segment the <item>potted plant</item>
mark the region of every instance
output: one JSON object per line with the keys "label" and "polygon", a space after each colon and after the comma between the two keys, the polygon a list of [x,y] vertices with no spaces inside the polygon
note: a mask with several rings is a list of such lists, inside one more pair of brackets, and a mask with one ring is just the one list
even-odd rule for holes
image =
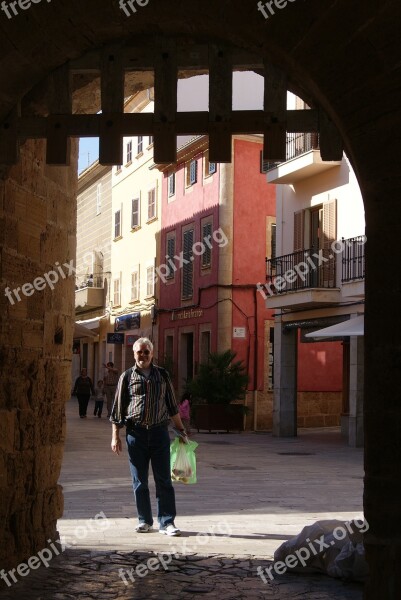
{"label": "potted plant", "polygon": [[188,391],[192,394],[194,402],[193,411],[194,426],[198,429],[231,431],[235,430],[244,431],[244,416],[248,409],[242,404],[232,404],[234,401],[244,399],[249,379],[242,360],[235,361],[236,353],[230,350],[220,353],[210,353],[208,362],[200,365],[198,373],[187,385]]}

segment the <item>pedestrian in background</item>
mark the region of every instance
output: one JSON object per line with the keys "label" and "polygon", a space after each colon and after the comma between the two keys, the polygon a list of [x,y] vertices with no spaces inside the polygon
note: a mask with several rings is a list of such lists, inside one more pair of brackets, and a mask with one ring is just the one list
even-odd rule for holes
{"label": "pedestrian in background", "polygon": [[188,392],[184,392],[179,403],[179,412],[182,422],[187,433],[190,434],[190,421],[191,399],[192,395]]}
{"label": "pedestrian in background", "polygon": [[81,375],[76,379],[73,390],[72,395],[76,396],[78,400],[79,408],[79,414],[80,418],[86,418],[87,414],[87,409],[89,401],[91,394],[94,395],[94,389],[93,384],[91,378],[87,374],[87,369],[83,368],[81,371]]}
{"label": "pedestrian in background", "polygon": [[171,419],[177,429],[186,435],[181,419],[170,377],[166,370],[153,364],[153,344],[148,338],[139,338],[133,345],[135,364],[121,375],[110,419],[113,425],[111,448],[114,453],[120,454],[122,447],[119,431],[125,425],[128,454],[139,523],[135,530],[139,533],[147,533],[153,530],[153,518],[148,484],[149,464],[151,463],[155,482],[159,525],[159,532],[171,536],[180,536],[180,530],[175,527],[174,519],[176,515],[175,494],[171,479],[170,460],[170,440],[168,430],[168,424]]}
{"label": "pedestrian in background", "polygon": [[106,363],[108,364],[103,364],[103,366],[107,371],[105,375],[103,380],[104,384],[106,397],[107,415],[108,419],[110,416],[112,407],[114,400],[118,382],[119,378],[119,374],[118,370],[114,368],[114,363],[110,361]]}
{"label": "pedestrian in background", "polygon": [[94,416],[98,416],[98,418],[101,418],[103,407],[105,395],[105,391],[102,379],[97,382],[97,386],[95,390],[95,401]]}

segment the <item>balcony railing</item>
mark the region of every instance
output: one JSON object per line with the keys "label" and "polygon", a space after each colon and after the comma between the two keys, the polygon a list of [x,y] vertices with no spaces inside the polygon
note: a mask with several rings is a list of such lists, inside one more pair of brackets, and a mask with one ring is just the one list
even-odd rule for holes
{"label": "balcony railing", "polygon": [[102,288],[104,287],[103,279],[104,273],[102,272],[92,274],[83,276],[77,276],[76,279],[76,288],[75,286],[76,291],[87,287]]}
{"label": "balcony railing", "polygon": [[312,288],[322,288],[327,289],[336,287],[336,258],[331,249],[323,250],[316,250],[312,249],[306,249],[271,259],[266,259],[266,272],[267,288],[270,293],[275,295]]}
{"label": "balcony railing", "polygon": [[[319,149],[319,133],[287,133],[286,150],[286,160],[285,162],[295,158],[312,150]],[[266,172],[276,168],[283,162],[275,162],[263,161],[263,171]]]}
{"label": "balcony railing", "polygon": [[347,240],[342,239],[343,244],[342,261],[342,277],[341,279],[342,283],[360,280],[365,278],[365,250],[366,236],[357,236],[357,237],[346,239]]}

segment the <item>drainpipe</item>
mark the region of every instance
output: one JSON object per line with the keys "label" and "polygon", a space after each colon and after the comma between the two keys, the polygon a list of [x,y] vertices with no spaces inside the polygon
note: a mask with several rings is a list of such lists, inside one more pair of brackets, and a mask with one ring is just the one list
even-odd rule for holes
{"label": "drainpipe", "polygon": [[257,290],[255,286],[253,293],[254,299],[255,330],[254,351],[254,371],[253,375],[254,383],[253,404],[254,408],[253,423],[253,427],[254,431],[257,431],[257,398],[258,368],[258,318],[257,295]]}

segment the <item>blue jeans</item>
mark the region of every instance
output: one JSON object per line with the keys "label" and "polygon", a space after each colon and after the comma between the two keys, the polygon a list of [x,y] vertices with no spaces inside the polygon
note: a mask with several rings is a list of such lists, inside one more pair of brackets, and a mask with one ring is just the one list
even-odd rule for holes
{"label": "blue jeans", "polygon": [[126,437],[130,469],[133,482],[133,487],[139,522],[153,525],[153,520],[148,483],[149,463],[151,462],[156,491],[158,517],[159,525],[163,528],[174,521],[176,515],[175,494],[171,480],[170,461],[170,441],[167,424],[148,429],[139,427],[127,428]]}

